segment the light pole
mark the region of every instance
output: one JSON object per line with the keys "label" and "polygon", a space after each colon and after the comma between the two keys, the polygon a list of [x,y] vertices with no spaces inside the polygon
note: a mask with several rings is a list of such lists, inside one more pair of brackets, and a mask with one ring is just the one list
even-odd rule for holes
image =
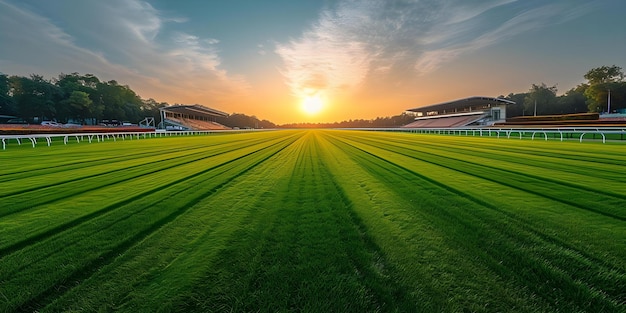
{"label": "light pole", "polygon": [[610,114],[611,112],[610,108],[611,106],[611,96],[610,89],[608,89],[608,99],[607,104],[608,102],[607,109],[607,113]]}

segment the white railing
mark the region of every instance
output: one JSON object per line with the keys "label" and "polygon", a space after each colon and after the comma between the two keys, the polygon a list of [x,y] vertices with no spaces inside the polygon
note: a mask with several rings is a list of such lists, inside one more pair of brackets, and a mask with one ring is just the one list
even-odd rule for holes
{"label": "white railing", "polygon": [[403,132],[425,134],[462,135],[468,136],[517,138],[521,139],[528,138],[532,140],[536,138],[545,140],[552,139],[563,141],[575,139],[581,142],[585,139],[600,140],[606,144],[608,134],[610,135],[608,140],[626,142],[626,127],[606,127],[602,128],[590,127],[562,127],[560,128],[357,128],[352,130],[384,131]]}
{"label": "white railing", "polygon": [[45,142],[48,147],[53,143],[62,139],[64,144],[74,140],[79,143],[86,141],[90,143],[94,142],[99,142],[109,140],[115,141],[122,140],[133,140],[150,138],[179,136],[202,135],[227,132],[236,133],[255,131],[261,131],[257,129],[243,129],[241,130],[215,130],[163,131],[160,130],[144,132],[117,132],[95,133],[79,133],[57,134],[34,134],[12,135],[0,135],[0,140],[2,143],[2,149],[6,150],[7,145],[11,142],[21,145],[24,143],[30,143],[34,149],[40,142]]}
{"label": "white railing", "polygon": [[[342,128],[349,130],[383,131],[417,133],[422,134],[457,135],[504,138],[517,138],[521,139],[528,138],[532,140],[536,138],[546,140],[552,139],[561,141],[575,139],[581,142],[585,139],[600,140],[604,143],[608,140],[617,141],[626,142],[626,127],[607,127],[603,128],[583,127],[565,127],[563,128]],[[79,143],[86,141],[90,143],[94,141],[99,142],[109,140],[115,141],[120,140],[129,140],[162,137],[179,136],[202,135],[218,133],[237,133],[255,131],[266,131],[272,129],[243,129],[239,130],[165,131],[160,130],[145,132],[123,132],[89,133],[47,134],[1,135],[2,149],[5,150],[10,141],[21,145],[25,142],[31,144],[33,148],[40,142],[45,142],[48,147],[57,139],[62,138],[64,144],[74,140]],[[607,139],[607,135],[612,136]]]}

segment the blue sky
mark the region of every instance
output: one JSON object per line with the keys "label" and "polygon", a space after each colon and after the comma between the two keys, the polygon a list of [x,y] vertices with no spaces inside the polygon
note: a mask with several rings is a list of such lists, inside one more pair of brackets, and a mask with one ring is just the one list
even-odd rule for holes
{"label": "blue sky", "polygon": [[[527,91],[533,83],[557,84],[560,94],[584,81],[583,76],[589,69],[604,65],[616,65],[626,68],[626,0],[587,1],[573,0],[534,1],[494,0],[408,0],[402,1],[380,0],[221,1],[113,0],[0,0],[0,72],[11,75],[41,74],[48,78],[70,72],[91,73],[104,80],[114,79],[129,86],[141,96],[171,103],[198,103],[224,111],[250,114],[279,123],[310,121],[321,122],[395,115],[408,108],[476,95],[490,96]],[[314,96],[323,102],[323,109],[316,114],[306,114],[300,107],[304,100]]]}

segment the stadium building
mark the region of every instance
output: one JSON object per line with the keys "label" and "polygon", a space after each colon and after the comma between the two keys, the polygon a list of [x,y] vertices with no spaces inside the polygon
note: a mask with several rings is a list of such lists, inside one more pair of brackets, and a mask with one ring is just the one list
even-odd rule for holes
{"label": "stadium building", "polygon": [[216,130],[231,129],[216,122],[216,118],[221,117],[228,117],[227,113],[213,109],[197,104],[193,105],[175,105],[161,108],[160,111],[162,123],[158,128],[169,130]]}
{"label": "stadium building", "polygon": [[477,96],[466,98],[407,110],[407,113],[412,114],[416,116],[413,122],[402,127],[409,128],[445,128],[468,127],[482,127],[494,125],[492,124],[506,121],[506,106],[516,103],[505,99]]}

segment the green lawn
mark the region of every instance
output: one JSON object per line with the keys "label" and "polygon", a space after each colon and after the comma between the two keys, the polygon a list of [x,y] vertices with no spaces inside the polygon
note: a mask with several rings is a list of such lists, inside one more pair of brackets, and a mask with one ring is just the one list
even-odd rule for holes
{"label": "green lawn", "polygon": [[622,143],[569,142],[331,130],[296,130],[181,137],[173,137],[46,146],[13,146],[0,154],[0,312],[24,311],[223,312],[476,312],[626,312],[626,148]]}

